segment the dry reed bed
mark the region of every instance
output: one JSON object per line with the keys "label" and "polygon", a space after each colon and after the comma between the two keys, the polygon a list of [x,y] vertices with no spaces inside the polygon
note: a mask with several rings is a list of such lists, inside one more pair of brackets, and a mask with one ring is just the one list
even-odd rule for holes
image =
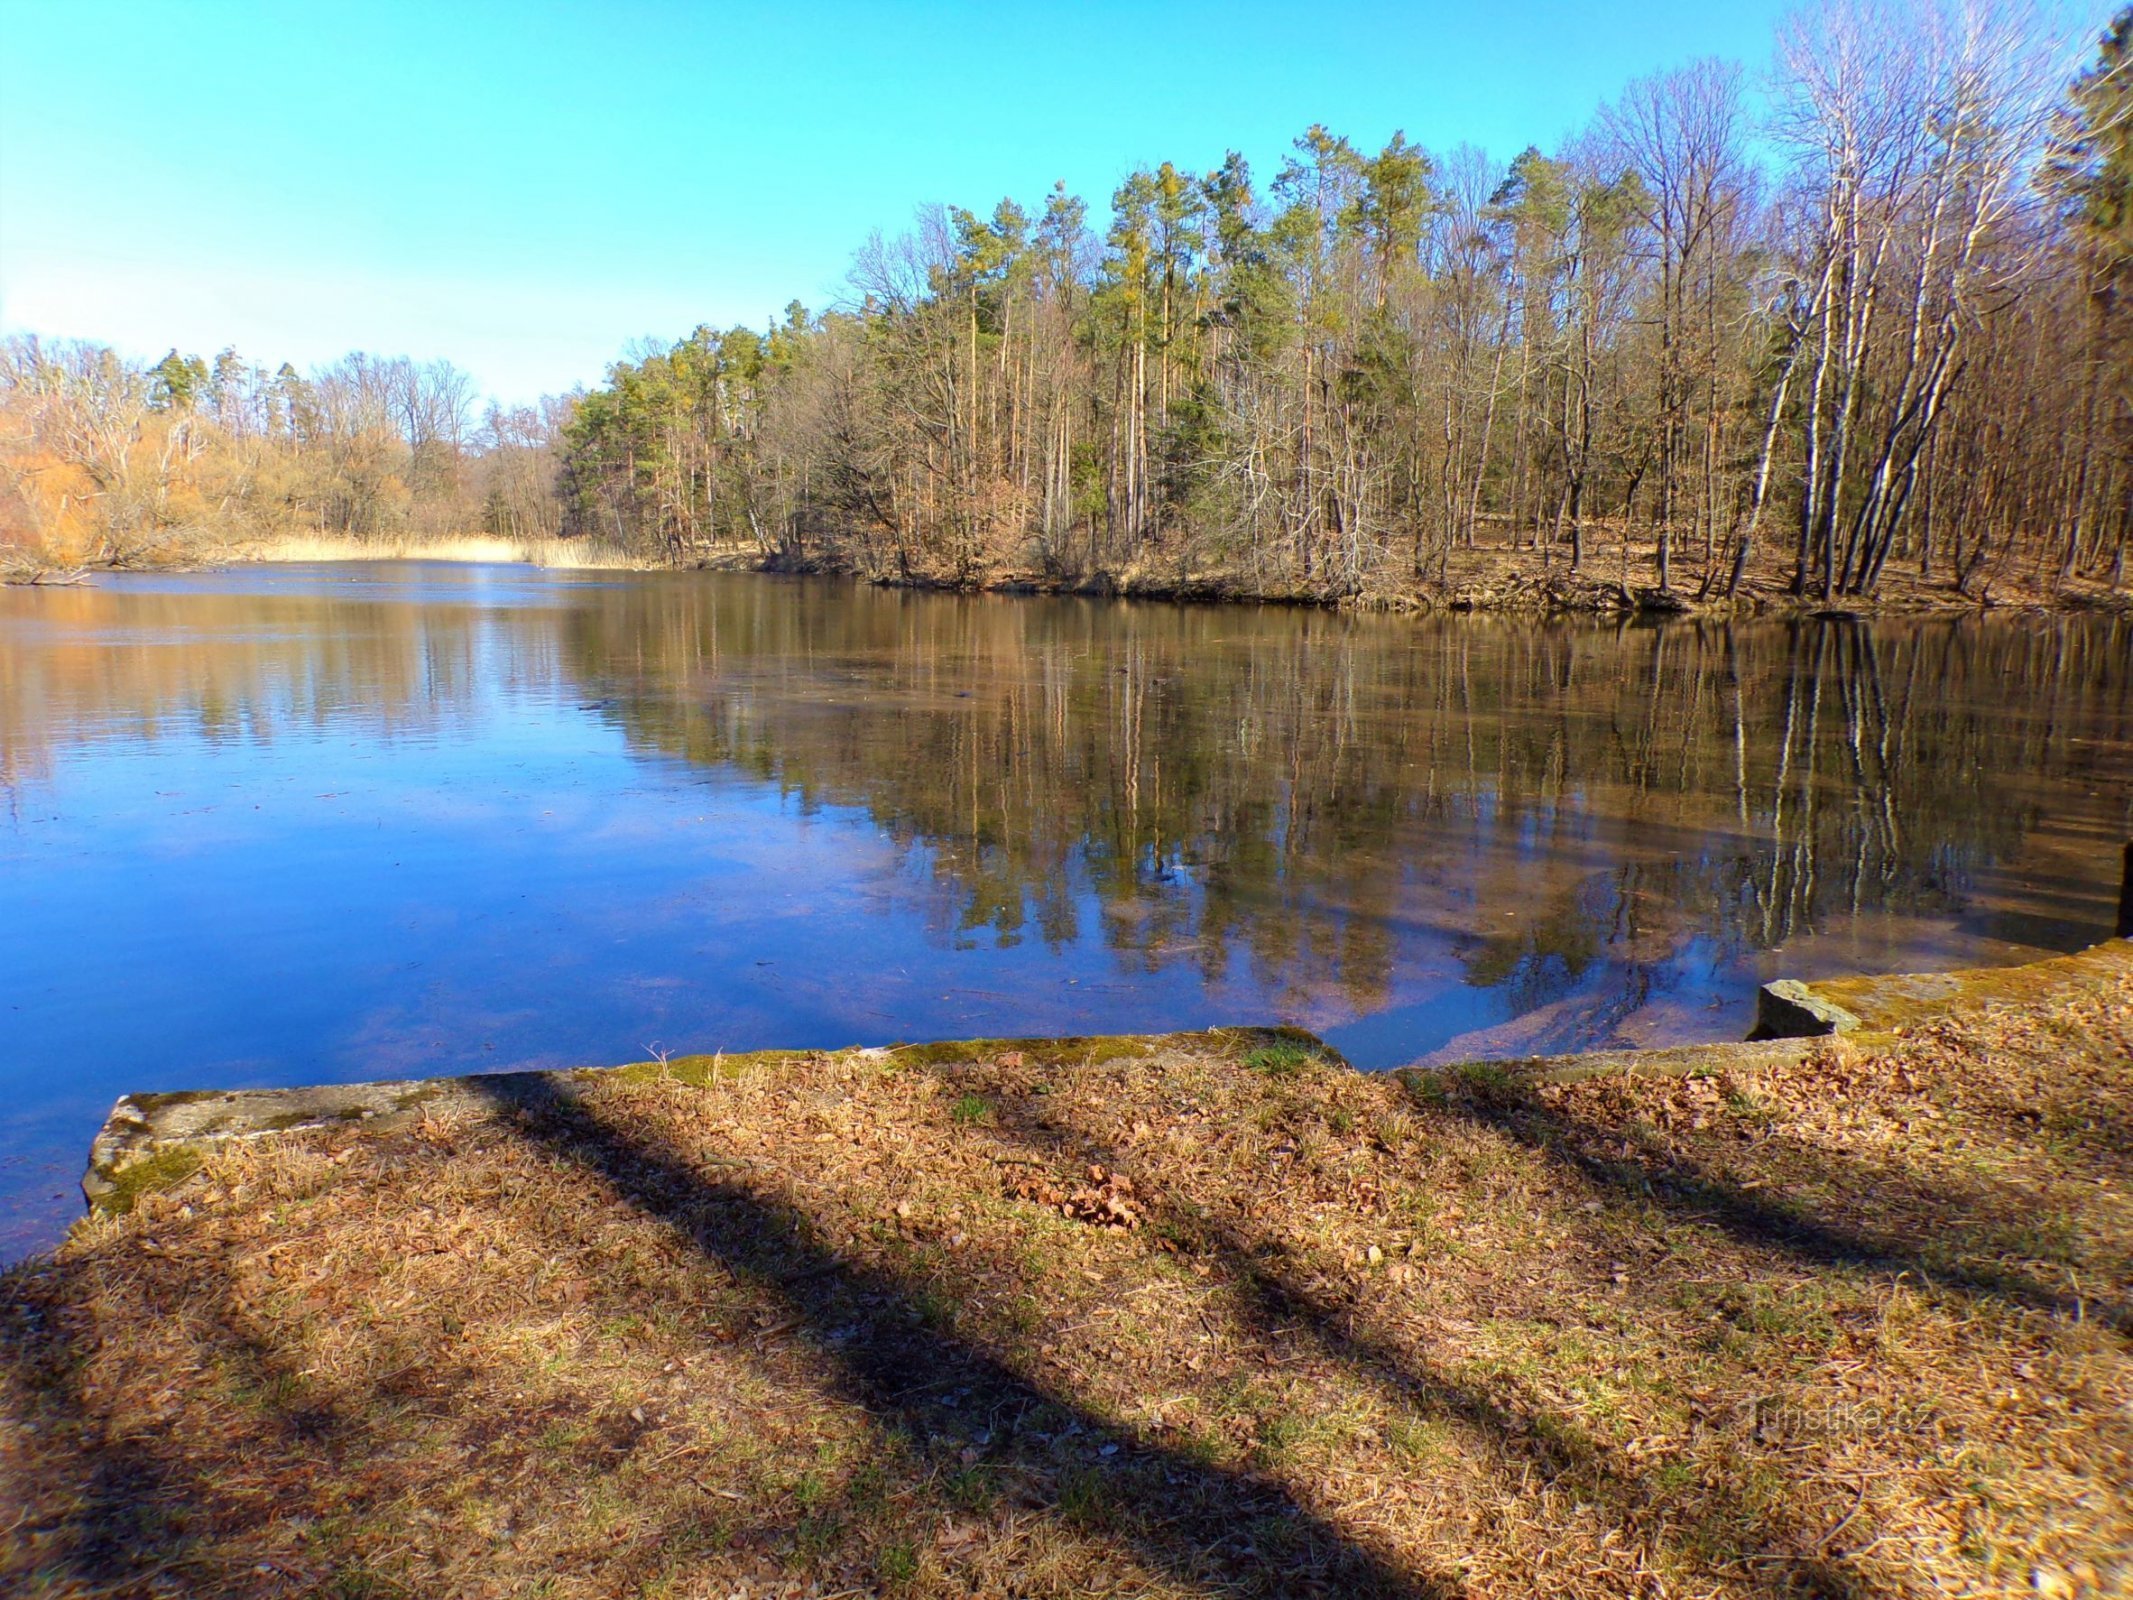
{"label": "dry reed bed", "polygon": [[362,538],[328,535],[285,535],[231,546],[222,553],[221,559],[274,563],[312,563],[357,560],[390,560],[529,565],[557,569],[637,569],[652,564],[613,546],[592,539],[526,538],[481,535]]}
{"label": "dry reed bed", "polygon": [[2132,1584],[2133,978],[2043,1008],[1985,1013],[1759,1077],[1524,1089],[1489,1072],[1443,1082],[1359,1076],[1262,1036],[1106,1050],[989,1046],[809,1056],[727,1077],[694,1060],[499,1096],[499,1115],[393,1133],[294,1136],[238,1148],[5,1280],[0,1587],[12,1594],[658,1595],[1860,1595],[2125,1593]]}

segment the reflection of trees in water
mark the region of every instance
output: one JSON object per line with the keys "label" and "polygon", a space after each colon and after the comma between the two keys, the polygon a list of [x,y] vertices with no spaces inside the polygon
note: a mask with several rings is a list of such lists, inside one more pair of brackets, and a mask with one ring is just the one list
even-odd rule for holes
{"label": "reflection of trees in water", "polygon": [[19,785],[50,774],[53,752],[81,745],[188,737],[213,745],[242,741],[266,742],[342,725],[372,738],[428,736],[472,726],[483,698],[517,682],[550,683],[560,674],[553,614],[443,601],[382,599],[328,585],[316,590],[223,591],[179,586],[149,588],[116,585],[0,591],[0,784]]}
{"label": "reflection of trees in water", "polygon": [[1247,977],[1264,992],[1374,999],[1425,940],[1450,944],[1472,982],[1501,986],[1525,1009],[1554,1002],[1604,964],[1616,1006],[1643,995],[1691,940],[1734,956],[1859,913],[1942,915],[1971,901],[1978,872],[2015,856],[2047,802],[2121,827],[2133,696],[2133,626],[2110,620],[1547,629],[1475,617],[1411,622],[1289,611],[931,597],[831,584],[682,578],[541,586],[536,605],[332,584],[248,592],[177,585],[0,594],[0,780],[19,784],[66,746],[108,739],[272,740],[337,727],[369,738],[473,736],[518,690],[604,708],[638,746],[757,775],[787,788],[803,807],[858,806],[907,850],[945,934],[964,941],[1099,939],[1127,965]]}
{"label": "reflection of trees in water", "polygon": [[2133,631],[2116,621],[1538,628],[1467,617],[1415,624],[1293,613],[939,599],[821,587],[710,584],[601,591],[570,612],[571,659],[605,679],[631,736],[696,762],[735,765],[795,791],[804,803],[858,806],[925,861],[958,933],[1077,939],[1084,892],[1098,905],[1102,938],[1137,966],[1190,960],[1212,978],[1241,956],[1264,986],[1381,994],[1416,919],[1455,938],[1473,980],[1560,989],[1603,953],[1632,972],[1699,936],[1723,952],[1776,944],[1843,914],[1941,914],[1963,903],[1979,870],[2018,851],[2042,801],[2083,768],[2087,737],[2125,738]]}

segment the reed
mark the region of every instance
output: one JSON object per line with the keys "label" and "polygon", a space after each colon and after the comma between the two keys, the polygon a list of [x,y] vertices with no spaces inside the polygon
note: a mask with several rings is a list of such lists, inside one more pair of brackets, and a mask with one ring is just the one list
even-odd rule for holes
{"label": "reed", "polygon": [[228,559],[252,562],[302,563],[389,560],[519,564],[558,569],[639,569],[654,564],[611,545],[585,538],[518,538],[489,535],[410,535],[376,538],[291,534],[233,544],[226,551]]}

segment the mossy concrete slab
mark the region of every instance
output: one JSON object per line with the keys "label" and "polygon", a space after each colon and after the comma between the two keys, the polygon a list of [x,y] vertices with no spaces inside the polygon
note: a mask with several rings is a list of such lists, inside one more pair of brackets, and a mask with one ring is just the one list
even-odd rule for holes
{"label": "mossy concrete slab", "polygon": [[1920,1024],[1947,1014],[1995,1005],[2036,1003],[2062,997],[2133,972],[2133,940],[2113,939],[2074,954],[2014,966],[1922,974],[1859,976],[1771,986],[1765,990],[1783,988],[1807,1008],[1850,1019],[1848,1026],[1818,1028],[1819,1032],[1883,1031]]}
{"label": "mossy concrete slab", "polygon": [[1668,1077],[1761,1070],[1802,1060],[1814,1039],[1837,1034],[1878,1036],[1951,1014],[1998,1004],[2035,1003],[2061,998],[2133,972],[2133,941],[2117,939],[2068,956],[2014,966],[1938,973],[1850,977],[1810,982],[1778,980],[1759,991],[1756,1024],[1749,1041],[1453,1063],[1436,1068],[1401,1068],[1401,1076],[1418,1085],[1443,1085],[1455,1076],[1486,1086],[1572,1082],[1610,1074]]}
{"label": "mossy concrete slab", "polygon": [[[92,1209],[127,1211],[137,1193],[181,1180],[191,1169],[173,1158],[175,1152],[190,1152],[195,1167],[200,1149],[226,1140],[323,1127],[368,1124],[393,1127],[421,1114],[452,1115],[491,1106],[495,1082],[470,1078],[381,1082],[271,1090],[210,1091],[136,1094],[119,1098],[92,1144],[82,1188]],[[530,1074],[501,1076],[564,1077],[568,1074]],[[168,1181],[152,1181],[160,1171]]]}
{"label": "mossy concrete slab", "polygon": [[826,1052],[784,1051],[678,1056],[620,1066],[272,1089],[132,1094],[119,1099],[94,1141],[81,1187],[92,1210],[126,1212],[140,1193],[181,1183],[200,1163],[202,1150],[225,1141],[331,1127],[389,1129],[427,1116],[443,1120],[493,1116],[588,1081],[665,1079],[701,1087],[725,1077],[799,1059],[842,1054],[911,1069],[1020,1053],[1029,1063],[1066,1070],[1187,1050],[1244,1056],[1272,1045],[1300,1047],[1337,1062],[1340,1056],[1308,1032],[1281,1026],[1145,1035],[988,1038]]}
{"label": "mossy concrete slab", "polygon": [[1648,1049],[1616,1050],[1455,1063],[1437,1067],[1398,1069],[1397,1077],[1425,1093],[1458,1080],[1485,1089],[1577,1082],[1604,1076],[1680,1077],[1757,1072],[1799,1063],[1815,1045],[1811,1036],[1796,1036],[1757,1041],[1712,1043]]}

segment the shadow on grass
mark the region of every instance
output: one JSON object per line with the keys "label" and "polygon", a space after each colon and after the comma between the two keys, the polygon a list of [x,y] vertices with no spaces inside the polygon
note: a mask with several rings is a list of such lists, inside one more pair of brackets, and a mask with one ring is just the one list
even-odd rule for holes
{"label": "shadow on grass", "polygon": [[[1770,1594],[1811,1594],[1831,1600],[1863,1600],[1872,1590],[1822,1550],[1821,1507],[1785,1520],[1705,1489],[1702,1512],[1684,1516],[1677,1494],[1591,1438],[1576,1422],[1517,1393],[1501,1394],[1455,1377],[1382,1325],[1361,1293],[1351,1298],[1322,1287],[1323,1276],[1276,1238],[1250,1238],[1203,1210],[1165,1203],[1156,1173],[1135,1179],[1151,1219],[1186,1253],[1208,1261],[1233,1290],[1239,1317],[1270,1353],[1299,1338],[1357,1378],[1411,1407],[1419,1417],[1447,1422],[1481,1444],[1504,1472],[1507,1497],[1525,1492],[1514,1484],[1531,1468],[1552,1484],[1606,1509],[1621,1526],[1686,1559],[1745,1569]],[[1092,1165],[1130,1173],[1133,1163],[1107,1143],[1026,1104],[1020,1115],[1005,1098],[994,1101],[996,1137],[1075,1169]],[[1684,1550],[1691,1541],[1703,1547],[1699,1555]]]}
{"label": "shadow on grass", "polygon": [[953,1390],[970,1413],[989,1418],[992,1464],[1022,1474],[1047,1509],[1094,1543],[1116,1548],[1174,1583],[1223,1594],[1316,1594],[1438,1600],[1458,1592],[1457,1583],[1400,1569],[1351,1540],[1276,1485],[1124,1436],[1065,1396],[942,1330],[931,1306],[895,1275],[847,1261],[822,1243],[806,1214],[731,1184],[607,1124],[567,1088],[539,1078],[511,1078],[482,1084],[523,1136],[576,1163],[636,1210],[679,1231],[699,1253],[780,1303],[830,1369],[829,1390],[858,1405],[923,1467],[952,1469],[960,1439],[936,1437],[942,1415],[928,1398]]}
{"label": "shadow on grass", "polygon": [[[464,1380],[447,1349],[411,1362],[384,1321],[369,1340],[384,1375],[336,1382],[309,1375],[303,1350],[265,1342],[213,1259],[143,1253],[118,1302],[97,1304],[98,1286],[45,1262],[0,1281],[0,1424],[0,1471],[13,1519],[0,1518],[0,1589],[68,1595],[414,1594],[390,1569],[392,1548],[422,1534],[419,1513],[430,1492],[476,1465],[470,1450],[494,1419],[459,1402]],[[994,1482],[1084,1550],[1141,1565],[1173,1590],[1229,1595],[1354,1595],[1396,1600],[1450,1600],[1458,1583],[1407,1570],[1348,1537],[1275,1484],[1112,1431],[1098,1414],[947,1333],[925,1290],[892,1273],[852,1264],[818,1241],[812,1220],[610,1126],[566,1088],[538,1079],[496,1079],[489,1087],[514,1136],[596,1178],[615,1199],[663,1226],[795,1328],[829,1394],[864,1409],[874,1437],[874,1504],[835,1494],[800,1509],[719,1504],[666,1526],[652,1543],[664,1565],[691,1551],[786,1548],[799,1561],[836,1550],[840,1521],[881,1523],[885,1495],[921,1518],[981,1510]],[[149,1416],[132,1382],[101,1393],[93,1367],[104,1317],[160,1314],[184,1316],[183,1354],[167,1381],[186,1403]],[[583,1473],[604,1474],[633,1448],[588,1414]],[[877,1554],[880,1577],[918,1572],[926,1531],[914,1526]],[[964,1418],[982,1419],[990,1445],[973,1471]],[[556,1420],[531,1405],[507,1424],[528,1437]],[[191,1433],[181,1417],[206,1417],[211,1434]],[[299,1546],[291,1526],[319,1523]]]}
{"label": "shadow on grass", "polygon": [[[516,1140],[582,1173],[777,1314],[829,1394],[863,1409],[899,1505],[928,1517],[976,1508],[987,1478],[1081,1547],[1140,1564],[1174,1587],[1214,1594],[1449,1597],[1460,1584],[1367,1547],[1272,1480],[1113,1428],[1069,1391],[958,1338],[936,1295],[910,1274],[853,1261],[827,1244],[814,1217],[616,1125],[555,1080],[516,1077],[484,1084]],[[394,1435],[397,1407],[431,1417],[425,1445],[447,1460],[487,1418],[454,1415],[456,1375],[448,1357],[341,1391],[306,1387],[297,1355],[260,1341],[255,1320],[215,1285],[213,1262],[144,1262],[127,1299],[134,1314],[205,1282],[196,1345],[221,1352],[218,1378],[251,1396],[230,1440],[198,1440],[123,1424],[81,1378],[95,1325],[38,1323],[65,1300],[55,1267],[42,1291],[30,1277],[0,1293],[0,1362],[34,1418],[80,1429],[75,1505],[51,1526],[0,1534],[0,1588],[26,1532],[58,1592],[163,1593],[279,1593],[287,1586],[231,1561],[326,1491],[294,1474],[264,1485],[259,1464],[287,1457],[344,1481],[409,1441]],[[1513,1504],[1531,1476],[1586,1503],[1668,1564],[1730,1567],[1743,1588],[1844,1597],[1869,1592],[1829,1548],[1841,1509],[1796,1496],[1749,1505],[1715,1484],[1682,1485],[1611,1445],[1508,1373],[1501,1382],[1444,1359],[1353,1287],[1244,1219],[1164,1202],[1159,1174],[1147,1175],[1151,1221],[1212,1267],[1237,1326],[1270,1364],[1301,1344],[1398,1403],[1475,1441]],[[1750,1243],[1801,1253],[1795,1218],[1740,1190],[1741,1215],[1714,1209],[1709,1178],[1609,1156],[1600,1133],[1532,1101],[1453,1106],[1572,1166],[1599,1194],[1662,1202],[1716,1221]],[[880,1504],[834,1493],[791,1516],[783,1504],[718,1508],[666,1528],[665,1556],[724,1549],[718,1538],[830,1553],[840,1518],[881,1526]],[[1045,1101],[1001,1095],[980,1135],[1066,1165],[1130,1170],[1133,1163]],[[342,1506],[378,1512],[364,1539],[393,1532],[420,1475],[411,1469],[342,1495]],[[1827,1228],[1809,1238],[1812,1261],[1879,1266],[1890,1260]],[[635,1447],[627,1425],[587,1414],[586,1472],[612,1471],[597,1453]],[[983,1459],[970,1461],[971,1418],[983,1419]],[[336,1575],[362,1578],[359,1544]],[[382,1577],[362,1592],[403,1593]],[[529,1435],[542,1417],[511,1420]]]}
{"label": "shadow on grass", "polygon": [[[1934,1238],[1930,1245],[1889,1229],[1875,1229],[1822,1217],[1803,1204],[1714,1175],[1700,1161],[1678,1150],[1627,1141],[1621,1130],[1583,1121],[1542,1101],[1516,1083],[1483,1080],[1443,1101],[1445,1111],[1475,1120],[1571,1171],[1598,1194],[1657,1204],[1684,1221],[1710,1222],[1740,1244],[1789,1257],[1805,1265],[1911,1277],[1924,1285],[2064,1317],[2098,1322],[2121,1338],[2133,1338],[2133,1308],[2120,1301],[2094,1301],[2059,1287],[2020,1267],[1980,1260],[1995,1238],[2033,1225],[2033,1217],[1980,1217],[1967,1201],[1921,1184],[1905,1172],[1848,1162],[1832,1172],[1829,1152],[1819,1152],[1822,1181],[1840,1180],[1845,1193],[1883,1198],[1887,1215],[1929,1219]],[[1970,1244],[1980,1247],[1968,1260],[1956,1254]]]}
{"label": "shadow on grass", "polygon": [[[496,1487],[484,1456],[497,1449],[516,1466],[543,1450],[536,1438],[565,1425],[585,1439],[570,1465],[584,1483],[616,1470],[642,1440],[637,1420],[547,1401],[496,1412],[492,1395],[466,1403],[479,1384],[442,1349],[403,1347],[390,1320],[372,1326],[365,1353],[387,1369],[369,1382],[324,1379],[301,1350],[263,1340],[213,1264],[151,1255],[138,1263],[115,1302],[107,1284],[77,1278],[67,1267],[34,1261],[0,1277],[0,1594],[63,1597],[274,1597],[321,1594],[348,1600],[413,1600],[457,1587],[408,1578],[401,1559],[434,1507]],[[722,1551],[735,1537],[783,1531],[776,1511],[752,1528],[736,1513],[666,1527],[636,1555],[603,1549],[606,1577],[623,1568],[616,1592],[635,1592],[691,1550]],[[187,1348],[162,1378],[129,1373],[96,1381],[101,1316],[179,1316]],[[172,1405],[157,1407],[154,1391],[166,1380]]]}
{"label": "shadow on grass", "polygon": [[[248,1397],[259,1425],[233,1453],[225,1441],[188,1441],[154,1418],[122,1416],[90,1385],[86,1369],[99,1339],[86,1307],[71,1303],[63,1268],[32,1261],[0,1278],[0,1374],[6,1384],[6,1424],[64,1445],[69,1489],[42,1524],[30,1521],[39,1496],[27,1478],[10,1482],[4,1499],[13,1502],[17,1520],[0,1535],[0,1586],[19,1580],[32,1593],[119,1595],[233,1593],[258,1586],[223,1568],[212,1548],[269,1530],[288,1513],[273,1497],[231,1492],[230,1469],[327,1446],[345,1433],[341,1412],[331,1404],[297,1404],[302,1388],[292,1367],[247,1331],[229,1307],[218,1307],[206,1340],[219,1379]],[[18,1442],[9,1475],[22,1468],[25,1449]]]}

